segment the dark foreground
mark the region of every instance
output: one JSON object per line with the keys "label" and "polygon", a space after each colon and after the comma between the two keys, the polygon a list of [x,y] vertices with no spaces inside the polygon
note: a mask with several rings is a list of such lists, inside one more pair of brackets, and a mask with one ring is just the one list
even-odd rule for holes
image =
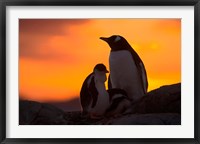
{"label": "dark foreground", "polygon": [[80,112],[65,112],[58,108],[49,104],[41,103],[30,101],[19,101],[19,124],[22,125],[180,125],[181,123],[181,84],[173,84],[175,85],[164,86],[150,92],[144,97],[138,101],[132,104],[131,111],[130,113],[122,115],[115,117],[109,117],[96,120],[97,119],[92,119],[82,116]]}

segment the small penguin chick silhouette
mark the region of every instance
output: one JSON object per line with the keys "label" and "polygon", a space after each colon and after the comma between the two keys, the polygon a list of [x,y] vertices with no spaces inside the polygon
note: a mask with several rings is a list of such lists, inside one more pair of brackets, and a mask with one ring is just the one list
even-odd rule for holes
{"label": "small penguin chick silhouette", "polygon": [[108,109],[106,111],[106,115],[107,117],[114,116],[114,117],[122,114],[127,110],[129,109],[131,104],[131,100],[128,98],[127,94],[124,90],[115,88],[116,89],[109,89],[107,90],[109,94],[110,100],[110,105]]}
{"label": "small penguin chick silhouette", "polygon": [[92,73],[87,76],[87,77],[83,83],[80,93],[81,107],[82,105],[83,114],[88,114],[92,116],[93,117],[97,117],[103,115],[109,105],[109,96],[107,92],[104,84],[107,79],[106,74],[108,71],[105,66],[105,65],[100,63],[95,66]]}
{"label": "small penguin chick silhouette", "polygon": [[133,101],[140,99],[143,96],[147,93],[148,83],[146,71],[145,67],[140,57],[130,45],[127,41],[126,39],[121,36],[117,35],[114,35],[108,38],[102,37],[99,38],[104,41],[109,45],[111,49],[109,58],[110,76],[109,84],[109,88],[118,88],[122,89],[126,91],[129,98]]}

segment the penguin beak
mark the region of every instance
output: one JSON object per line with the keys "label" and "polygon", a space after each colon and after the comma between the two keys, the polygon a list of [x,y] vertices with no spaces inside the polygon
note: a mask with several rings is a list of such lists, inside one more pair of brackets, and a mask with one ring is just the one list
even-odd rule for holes
{"label": "penguin beak", "polygon": [[110,72],[106,69],[105,73],[109,73]]}
{"label": "penguin beak", "polygon": [[110,41],[109,40],[109,38],[101,37],[100,38],[100,39],[106,42]]}

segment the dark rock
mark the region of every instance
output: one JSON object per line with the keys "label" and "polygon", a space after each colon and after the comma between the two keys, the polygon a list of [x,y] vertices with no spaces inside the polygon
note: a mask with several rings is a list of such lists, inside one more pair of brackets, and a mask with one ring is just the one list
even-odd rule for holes
{"label": "dark rock", "polygon": [[19,104],[19,124],[30,124],[37,116],[38,111],[41,109],[42,105],[40,103],[28,101],[20,101]]}
{"label": "dark rock", "polygon": [[164,86],[158,89],[152,91],[148,93],[143,97],[141,99],[134,103],[132,103],[131,112],[132,113],[144,113],[142,114],[149,113],[181,113],[181,84],[179,83],[180,84],[176,84],[168,86]]}
{"label": "dark rock", "polygon": [[19,124],[22,125],[180,125],[181,123],[181,84],[173,84],[175,85],[164,86],[158,89],[152,91],[148,93],[142,98],[136,102],[134,102],[129,110],[129,113],[122,115],[118,115],[118,117],[106,117],[99,119],[92,119],[86,116],[82,115],[80,111],[69,112],[65,112],[58,108],[54,106],[49,104],[41,103],[30,101],[19,101]]}
{"label": "dark rock", "polygon": [[172,113],[162,113],[160,114],[133,114],[121,116],[117,118],[112,118],[105,121],[106,120],[103,120],[97,124],[106,125],[180,125],[181,123],[181,116],[180,114]]}
{"label": "dark rock", "polygon": [[20,101],[19,104],[19,124],[22,125],[46,125],[63,124],[67,124],[67,121],[64,119],[65,113],[61,110],[53,106],[48,104],[44,104],[36,102],[30,101]]}
{"label": "dark rock", "polygon": [[65,101],[53,102],[48,102],[48,104],[52,105],[59,108],[59,109],[63,109],[61,110],[70,112],[75,111],[80,111],[81,110],[81,106],[80,101],[78,95],[77,98],[76,98],[69,100]]}
{"label": "dark rock", "polygon": [[80,112],[66,112],[65,118],[68,122],[68,124],[73,125],[92,125],[98,123],[98,121],[102,120],[100,119],[91,119],[90,117],[82,115],[82,113]]}

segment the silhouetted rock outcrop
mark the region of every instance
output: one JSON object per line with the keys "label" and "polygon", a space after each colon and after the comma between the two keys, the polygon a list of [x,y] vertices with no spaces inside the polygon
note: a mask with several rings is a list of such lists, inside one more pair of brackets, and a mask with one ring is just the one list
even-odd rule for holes
{"label": "silhouetted rock outcrop", "polygon": [[181,116],[180,114],[172,113],[156,113],[158,114],[152,113],[154,114],[131,114],[120,116],[116,118],[105,119],[101,121],[97,122],[97,124],[106,125],[180,125],[181,123]]}
{"label": "silhouetted rock outcrop", "polygon": [[158,89],[152,91],[148,93],[138,101],[132,104],[132,113],[171,113],[181,113],[181,83],[167,86],[163,86]]}
{"label": "silhouetted rock outcrop", "polygon": [[19,123],[23,125],[46,125],[67,124],[67,122],[64,118],[65,114],[63,111],[53,106],[48,104],[44,104],[36,102],[30,101],[20,101],[19,104]]}
{"label": "silhouetted rock outcrop", "polygon": [[145,96],[136,102],[133,103],[130,109],[129,113],[123,114],[116,117],[110,117],[99,119],[98,120],[89,118],[82,115],[80,111],[74,112],[66,112],[56,107],[49,104],[41,103],[30,101],[19,101],[19,124],[22,125],[102,125],[100,124],[109,125],[181,125],[181,84],[173,84],[175,85],[164,86],[150,92]]}
{"label": "silhouetted rock outcrop", "polygon": [[80,102],[79,97],[76,97],[76,98],[69,100],[64,101],[52,102],[48,102],[48,104],[50,104],[63,110],[64,111],[72,111],[70,112],[75,111],[80,111],[81,110],[81,106]]}

